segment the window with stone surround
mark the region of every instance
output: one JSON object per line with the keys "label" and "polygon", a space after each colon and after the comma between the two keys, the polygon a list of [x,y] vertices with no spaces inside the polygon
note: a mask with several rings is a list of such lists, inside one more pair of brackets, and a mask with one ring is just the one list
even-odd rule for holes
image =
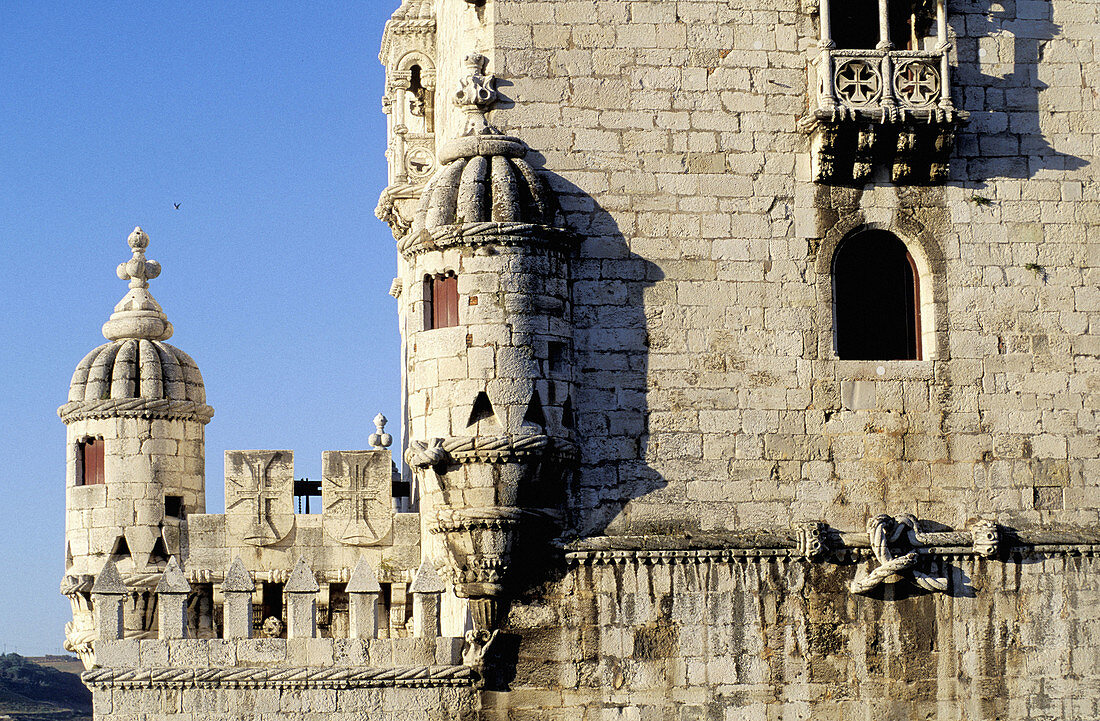
{"label": "window with stone surround", "polygon": [[838,358],[846,360],[917,360],[922,359],[920,307],[920,280],[916,265],[905,244],[895,234],[882,230],[865,230],[842,240],[834,256],[832,269],[835,339]]}
{"label": "window with stone surround", "polygon": [[424,329],[428,330],[458,326],[458,300],[457,277],[453,271],[444,274],[426,275],[424,281]]}
{"label": "window with stone surround", "polygon": [[87,438],[78,442],[77,447],[77,470],[76,485],[92,485],[105,483],[104,466],[104,440],[100,438]]}

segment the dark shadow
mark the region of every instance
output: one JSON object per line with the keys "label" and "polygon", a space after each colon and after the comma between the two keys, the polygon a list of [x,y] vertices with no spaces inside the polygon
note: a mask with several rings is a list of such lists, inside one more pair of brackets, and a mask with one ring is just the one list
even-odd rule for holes
{"label": "dark shadow", "polygon": [[[1017,18],[1016,4],[1009,2],[995,4],[988,0],[965,3],[952,3],[948,19],[957,36],[958,67],[954,71],[956,107],[971,113],[969,122],[960,129],[955,154],[957,164],[964,160],[967,167],[952,174],[979,186],[991,178],[999,177],[1024,179],[1033,177],[1041,170],[1077,170],[1088,164],[1082,158],[1059,151],[1043,135],[1040,123],[1040,94],[1049,86],[1039,81],[1037,70],[1042,61],[1046,44],[1061,33],[1061,28],[1052,21],[1052,3],[1026,3],[1029,10],[1040,12],[1042,17]],[[996,58],[980,57],[980,39],[1000,36],[1013,46],[1011,67],[1005,75],[988,75],[981,72],[982,63],[996,62]]]}

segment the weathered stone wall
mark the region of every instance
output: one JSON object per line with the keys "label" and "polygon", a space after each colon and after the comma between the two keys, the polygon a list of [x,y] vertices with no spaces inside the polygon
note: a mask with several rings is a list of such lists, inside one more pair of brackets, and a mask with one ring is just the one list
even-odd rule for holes
{"label": "weathered stone wall", "polygon": [[509,693],[484,693],[482,719],[744,719],[754,721],[779,718],[847,719],[1087,719],[1100,713],[1096,691],[1100,679],[1096,616],[1100,608],[1100,569],[1094,556],[1028,554],[1001,561],[948,556],[955,584],[952,594],[927,594],[903,584],[872,596],[851,595],[846,588],[858,568],[854,562],[812,564],[784,557],[762,557],[731,550],[726,556],[686,553],[676,561],[628,558],[576,565],[536,601],[513,608],[510,621],[519,638],[516,674]]}
{"label": "weathered stone wall", "polygon": [[[573,518],[582,534],[660,528],[712,530],[772,526],[824,516],[832,525],[855,530],[883,509],[908,509],[923,518],[959,527],[979,515],[994,515],[1009,525],[1052,523],[1089,525],[1097,523],[1096,363],[1097,190],[1089,180],[1099,116],[1095,112],[1097,5],[1045,0],[948,2],[948,20],[956,43],[955,102],[972,117],[959,136],[949,183],[939,187],[896,187],[882,174],[864,188],[824,186],[809,181],[809,141],[796,122],[806,113],[818,37],[815,2],[755,1],[495,0],[487,6],[495,21],[491,71],[507,79],[514,108],[497,108],[490,119],[537,150],[575,230],[586,237],[573,268],[579,430],[583,451]],[[890,230],[907,243],[922,275],[926,361],[837,361],[833,346],[830,264],[839,239],[861,225]]]}

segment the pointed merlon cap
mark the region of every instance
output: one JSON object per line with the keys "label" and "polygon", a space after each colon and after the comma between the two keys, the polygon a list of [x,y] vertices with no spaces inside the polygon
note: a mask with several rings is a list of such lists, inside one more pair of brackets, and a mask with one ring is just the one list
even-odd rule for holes
{"label": "pointed merlon cap", "polygon": [[236,592],[251,593],[255,591],[255,584],[250,574],[240,558],[238,556],[233,562],[227,572],[222,587],[223,592]]}
{"label": "pointed merlon cap", "polygon": [[115,307],[113,313],[102,329],[103,334],[108,340],[139,339],[162,341],[171,337],[173,329],[162,309],[148,290],[148,281],[159,276],[161,271],[160,263],[145,259],[145,250],[149,243],[149,236],[137,226],[127,239],[133,258],[117,267],[117,274],[120,279],[129,281],[129,291]]}
{"label": "pointed merlon cap", "polygon": [[346,593],[370,593],[377,594],[381,592],[381,588],[374,572],[364,559],[360,559],[353,571],[349,579],[346,589]]}
{"label": "pointed merlon cap", "polygon": [[182,569],[175,556],[171,556],[162,577],[155,590],[156,594],[186,594],[191,592],[191,587]]}
{"label": "pointed merlon cap", "polygon": [[98,575],[91,589],[92,595],[125,595],[130,592],[120,575],[114,562],[109,560],[104,565],[101,571]]}
{"label": "pointed merlon cap", "polygon": [[299,558],[284,587],[284,591],[288,593],[317,593],[320,589],[315,577],[312,571],[305,561],[303,556]]}
{"label": "pointed merlon cap", "polygon": [[419,569],[409,589],[410,593],[441,593],[445,590],[445,586],[431,563],[425,559]]}

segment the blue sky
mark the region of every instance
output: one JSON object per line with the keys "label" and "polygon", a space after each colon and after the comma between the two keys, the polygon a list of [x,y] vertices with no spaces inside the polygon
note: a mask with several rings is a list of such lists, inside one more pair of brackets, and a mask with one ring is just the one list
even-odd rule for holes
{"label": "blue sky", "polygon": [[261,3],[43,2],[0,2],[0,245],[5,273],[0,320],[0,393],[7,423],[0,440],[3,497],[0,514],[0,650],[31,654],[59,652],[69,608],[57,588],[63,574],[64,426],[57,418],[73,369],[86,352],[104,342],[99,329],[127,288],[113,270],[130,256],[125,237],[140,224],[152,238],[148,254],[164,267],[150,288],[176,328],[171,342],[198,361],[215,415],[206,432],[208,511],[223,511],[223,450],[241,448],[293,448],[297,477],[319,478],[322,450],[365,448],[376,412],[399,419],[399,356],[395,301],[387,294],[396,264],[392,235],[372,214],[385,180],[385,122],[380,107],[384,72],[377,59],[383,23],[399,2]]}

